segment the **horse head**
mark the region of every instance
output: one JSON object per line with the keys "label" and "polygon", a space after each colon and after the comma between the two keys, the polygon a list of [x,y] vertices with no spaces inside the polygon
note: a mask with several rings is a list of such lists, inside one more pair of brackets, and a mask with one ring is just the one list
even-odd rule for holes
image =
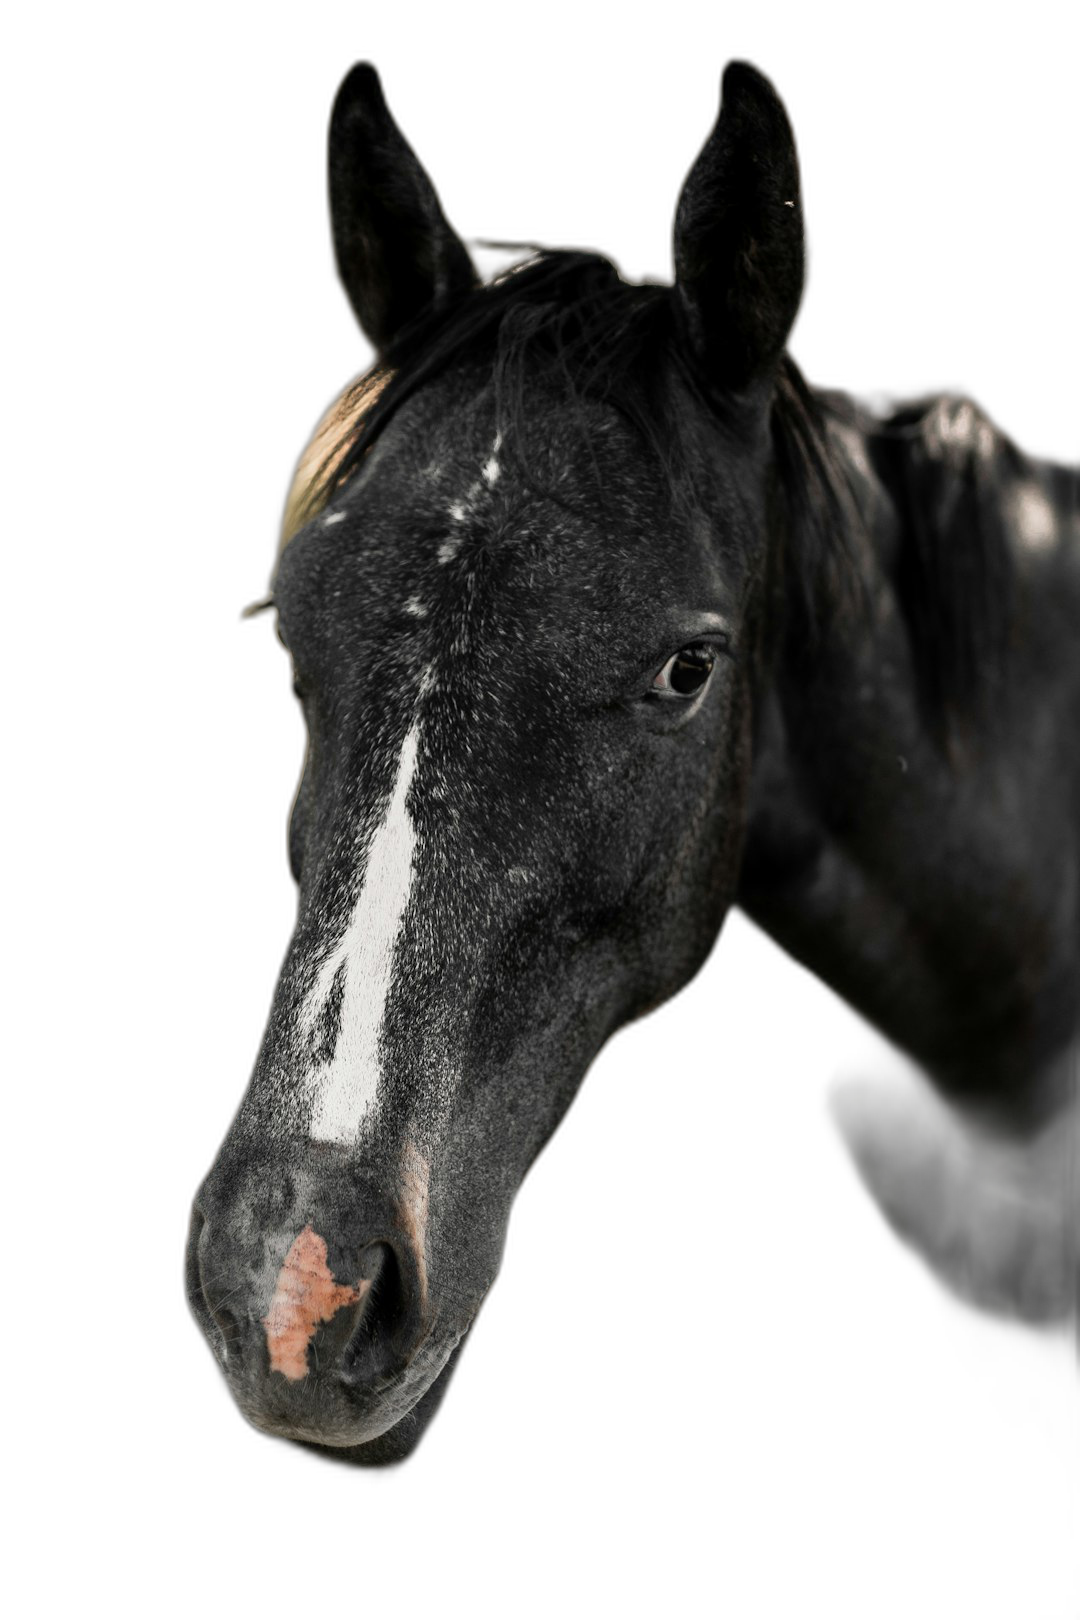
{"label": "horse head", "polygon": [[373,69],[355,68],[339,91],[330,130],[331,213],[339,272],[378,364],[332,408],[302,461],[290,499],[272,594],[307,723],[308,751],[289,829],[299,912],[248,1091],[195,1204],[188,1259],[189,1298],[243,1411],[259,1427],[374,1462],[404,1455],[422,1431],[498,1267],[513,1196],[609,1033],[684,986],[709,952],[738,883],[751,769],[753,692],[761,662],[775,512],[774,403],[803,280],[802,224],[793,136],[775,92],[752,68],[727,69],[719,119],[685,184],[675,217],[675,286],[629,286],[596,254],[550,252],[482,287],[426,176],[390,117]]}

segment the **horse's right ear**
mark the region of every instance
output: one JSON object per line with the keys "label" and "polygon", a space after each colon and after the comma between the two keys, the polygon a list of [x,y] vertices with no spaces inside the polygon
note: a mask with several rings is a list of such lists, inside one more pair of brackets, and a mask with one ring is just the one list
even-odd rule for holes
{"label": "horse's right ear", "polygon": [[354,312],[381,358],[403,328],[418,317],[445,307],[478,283],[467,249],[445,219],[433,185],[392,118],[374,67],[360,63],[350,71],[338,92],[332,112],[329,136],[329,183],[332,230],[338,270]]}
{"label": "horse's right ear", "polygon": [[800,302],[804,272],[803,225],[794,139],[784,108],[770,83],[749,64],[731,63],[724,72],[720,117],[685,182],[678,205],[674,227],[675,297],[679,324],[698,371],[712,390],[753,394],[772,379]]}

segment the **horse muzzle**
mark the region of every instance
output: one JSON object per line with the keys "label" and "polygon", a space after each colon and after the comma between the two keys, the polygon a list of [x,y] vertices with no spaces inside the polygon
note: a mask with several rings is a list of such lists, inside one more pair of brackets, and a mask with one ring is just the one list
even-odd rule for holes
{"label": "horse muzzle", "polygon": [[438,1333],[429,1292],[425,1246],[426,1182],[423,1161],[414,1161],[389,1198],[375,1197],[348,1166],[321,1166],[317,1181],[309,1164],[288,1169],[270,1165],[212,1172],[198,1194],[193,1211],[187,1251],[187,1289],[190,1305],[244,1414],[260,1429],[291,1438],[334,1447],[364,1446],[399,1424],[442,1372],[462,1333]]}

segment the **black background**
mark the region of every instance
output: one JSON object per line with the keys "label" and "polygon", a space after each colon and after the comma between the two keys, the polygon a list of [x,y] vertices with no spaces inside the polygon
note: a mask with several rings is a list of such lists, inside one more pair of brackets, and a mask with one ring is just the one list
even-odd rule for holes
{"label": "black background", "polygon": [[[845,386],[971,391],[1028,450],[1073,456],[1075,142],[1071,79],[1056,43],[1031,31],[930,44],[882,13],[863,12],[864,35],[752,22],[745,7],[691,37],[656,9],[644,23],[575,7],[575,12],[424,29],[418,22],[331,24],[313,12],[231,44],[178,34],[137,90],[140,108],[120,175],[155,247],[132,280],[158,411],[154,538],[133,553],[133,584],[153,594],[158,726],[146,746],[159,794],[145,816],[166,889],[147,879],[147,1009],[161,1063],[149,1086],[152,1141],[138,1168],[147,1239],[160,1286],[153,1350],[113,1392],[112,1456],[150,1496],[130,1510],[172,1540],[190,1529],[149,1506],[160,1481],[188,1490],[198,1529],[228,1556],[237,1511],[271,1505],[267,1534],[303,1506],[344,1568],[358,1544],[392,1558],[438,1523],[457,1526],[462,1574],[479,1566],[489,1545],[546,1558],[600,1536],[652,1566],[679,1546],[697,1555],[737,1555],[751,1533],[784,1545],[799,1523],[819,1529],[819,1554],[843,1567],[852,1516],[868,1511],[906,1537],[942,1534],[941,1502],[956,1510],[985,1492],[998,1509],[1044,1490],[1078,1440],[1074,1368],[1055,1345],[954,1315],[879,1229],[831,1144],[818,1104],[823,1077],[864,1039],[825,994],[734,922],[704,977],[669,1009],[610,1047],[515,1208],[502,1273],[443,1409],[414,1463],[395,1477],[348,1477],[254,1434],[236,1414],[182,1301],[181,1254],[189,1202],[246,1082],[292,918],[282,834],[302,740],[268,622],[240,625],[240,607],[266,588],[290,465],[326,402],[367,360],[330,271],[321,159],[330,96],[351,59],[375,58],[397,114],[461,233],[606,247],[632,271],[665,271],[674,194],[712,118],[724,58],[751,56],[780,84],[799,137],[814,264],[795,351],[813,380]],[[580,37],[591,28],[620,34],[602,47]]]}

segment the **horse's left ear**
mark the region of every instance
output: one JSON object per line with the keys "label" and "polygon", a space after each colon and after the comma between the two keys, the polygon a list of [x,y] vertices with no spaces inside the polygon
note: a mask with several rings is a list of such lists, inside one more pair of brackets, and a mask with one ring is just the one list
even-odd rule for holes
{"label": "horse's left ear", "polygon": [[772,380],[800,303],[804,272],[803,224],[794,138],[783,105],[769,82],[747,63],[731,63],[723,75],[721,110],[715,127],[686,180],[678,204],[674,229],[675,297],[681,329],[700,373],[712,389],[742,393]]}
{"label": "horse's left ear", "polygon": [[432,182],[399,130],[387,106],[376,70],[366,62],[353,67],[340,87],[332,111],[329,138],[329,180],[332,229],[337,266],[355,315],[381,357],[402,329],[418,317],[443,308],[477,284],[477,276],[465,246],[445,218]]}

